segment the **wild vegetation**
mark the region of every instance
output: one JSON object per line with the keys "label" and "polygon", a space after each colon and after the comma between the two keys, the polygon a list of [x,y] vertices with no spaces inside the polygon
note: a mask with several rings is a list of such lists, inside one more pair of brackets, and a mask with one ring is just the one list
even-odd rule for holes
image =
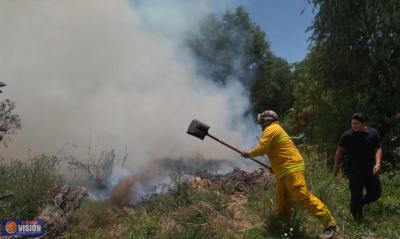
{"label": "wild vegetation", "polygon": [[[163,194],[154,194],[135,206],[122,208],[115,207],[105,201],[85,201],[72,218],[65,233],[66,238],[297,238],[314,238],[321,230],[320,223],[297,205],[293,217],[288,220],[283,220],[277,217],[274,211],[274,184],[271,180],[246,186],[246,191],[238,192],[230,181],[213,181],[199,187],[194,186],[193,180],[176,174],[172,179],[173,184],[169,190]],[[353,221],[349,211],[349,193],[346,177],[340,176],[331,182],[332,176],[328,169],[327,158],[321,158],[314,147],[302,145],[301,150],[306,160],[308,188],[325,202],[339,223],[340,229],[339,238],[400,238],[400,233],[398,229],[400,208],[400,171],[394,170],[382,174],[383,196],[375,203],[365,208],[365,221],[360,223]],[[1,188],[6,188],[15,193],[14,197],[0,201],[1,215],[6,218],[32,218],[52,199],[62,183],[61,177],[55,174],[58,165],[56,157],[42,156],[24,161],[14,161],[10,163],[1,162]]]}
{"label": "wild vegetation", "polygon": [[[309,53],[303,61],[291,64],[272,53],[265,35],[257,24],[252,21],[243,7],[220,16],[214,15],[207,16],[202,23],[199,33],[190,33],[185,43],[199,64],[198,73],[222,86],[235,82],[242,84],[247,91],[251,106],[247,115],[255,115],[267,108],[276,110],[282,117],[282,122],[291,134],[304,134],[307,141],[300,148],[306,161],[308,188],[325,202],[338,222],[340,230],[337,238],[400,238],[400,205],[400,93],[400,0],[356,0],[352,1],[342,0],[333,1],[311,0],[315,7],[316,15],[310,30],[312,34]],[[292,217],[284,220],[277,217],[274,211],[274,182],[246,185],[246,191],[237,193],[229,182],[211,181],[206,191],[192,186],[192,181],[183,175],[173,175],[171,189],[161,194],[154,194],[132,207],[118,208],[104,201],[85,201],[73,216],[65,233],[65,238],[244,238],[248,239],[265,238],[313,238],[322,231],[318,222],[302,209],[296,207]],[[334,151],[341,133],[349,127],[349,118],[352,112],[364,111],[369,119],[369,124],[381,133],[384,153],[381,179],[384,193],[379,200],[365,208],[365,219],[360,223],[353,221],[349,212],[349,192],[346,177],[342,175],[332,181],[331,167]],[[0,191],[7,190],[13,192],[15,196],[0,201],[0,216],[6,218],[33,218],[52,199],[63,183],[62,177],[58,174],[59,160],[55,156],[40,155],[26,160],[0,160]],[[18,114],[13,113],[16,103],[7,99],[0,102],[0,129],[6,137],[4,143],[9,143],[10,137],[21,129],[21,121]]]}
{"label": "wild vegetation", "polygon": [[[66,233],[67,238],[244,238],[248,239],[263,238],[314,238],[322,231],[318,221],[301,208],[296,206],[294,216],[288,220],[279,219],[274,211],[274,182],[259,183],[249,186],[245,193],[235,191],[233,185],[228,182],[211,181],[210,185],[204,186],[203,190],[193,186],[193,180],[186,179],[181,176],[174,176],[173,181],[173,186],[170,191],[164,194],[153,195],[142,203],[130,208],[117,208],[100,201],[84,203],[73,217]],[[349,192],[346,178],[340,176],[330,183],[332,175],[327,169],[326,159],[322,159],[315,152],[315,148],[306,146],[301,148],[306,160],[308,188],[325,202],[339,223],[340,231],[338,238],[400,238],[400,233],[398,229],[400,208],[400,198],[395,195],[400,195],[400,177],[399,171],[387,172],[381,175],[382,183],[384,189],[383,194],[379,201],[367,207],[365,211],[366,216],[364,221],[360,223],[354,221],[349,212]]]}
{"label": "wild vegetation", "polygon": [[59,173],[59,161],[55,156],[40,155],[32,158],[20,160],[16,159],[10,161],[0,160],[0,187],[1,191],[6,190],[11,192],[15,195],[10,198],[0,201],[0,214],[2,218],[14,218],[23,219],[36,217],[40,211],[58,192],[62,185],[63,181],[62,177]]}

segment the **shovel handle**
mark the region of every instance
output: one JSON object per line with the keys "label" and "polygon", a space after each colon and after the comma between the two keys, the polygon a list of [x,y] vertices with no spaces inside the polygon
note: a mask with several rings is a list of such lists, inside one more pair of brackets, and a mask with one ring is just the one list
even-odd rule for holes
{"label": "shovel handle", "polygon": [[[232,146],[217,138],[213,136],[208,133],[207,132],[207,136],[208,136],[218,142],[224,145],[240,154],[243,154],[241,153],[243,152],[238,149]],[[265,164],[251,157],[249,157],[249,159],[259,164],[268,169],[272,174],[272,168]]]}

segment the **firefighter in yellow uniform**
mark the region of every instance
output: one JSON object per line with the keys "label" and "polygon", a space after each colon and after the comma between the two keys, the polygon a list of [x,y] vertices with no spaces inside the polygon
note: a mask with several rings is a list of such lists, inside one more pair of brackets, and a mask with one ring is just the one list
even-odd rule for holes
{"label": "firefighter in yellow uniform", "polygon": [[255,157],[267,154],[271,164],[276,180],[276,210],[279,215],[288,215],[292,207],[292,201],[294,200],[318,219],[325,228],[319,238],[332,238],[337,230],[336,222],[325,205],[315,196],[307,190],[304,171],[305,169],[304,161],[300,153],[290,137],[280,125],[278,116],[273,110],[267,110],[257,116],[257,121],[264,129],[261,137],[257,146],[247,152],[242,153],[242,157]]}

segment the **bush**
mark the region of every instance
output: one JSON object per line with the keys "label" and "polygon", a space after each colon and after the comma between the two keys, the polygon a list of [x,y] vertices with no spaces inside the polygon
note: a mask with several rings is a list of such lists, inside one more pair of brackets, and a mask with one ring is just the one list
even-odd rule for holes
{"label": "bush", "polygon": [[159,216],[155,214],[151,215],[149,215],[144,211],[142,211],[142,212],[134,214],[132,217],[132,215],[128,217],[125,223],[128,227],[129,238],[145,239],[149,238],[153,238],[156,236],[160,223]]}
{"label": "bush", "polygon": [[290,216],[284,217],[278,216],[273,208],[270,208],[265,215],[264,228],[268,233],[268,235],[273,236],[277,238],[288,239],[299,239],[308,238],[304,226],[304,222],[303,218],[305,215],[298,209],[295,207]]}
{"label": "bush", "polygon": [[0,161],[0,190],[3,191],[7,190],[14,193],[14,197],[0,201],[0,215],[4,218],[17,218],[21,219],[32,218],[38,214],[41,207],[42,207],[53,198],[60,188],[63,182],[62,177],[57,172],[59,161],[55,156],[40,155],[24,161],[15,159],[8,163],[4,161]]}

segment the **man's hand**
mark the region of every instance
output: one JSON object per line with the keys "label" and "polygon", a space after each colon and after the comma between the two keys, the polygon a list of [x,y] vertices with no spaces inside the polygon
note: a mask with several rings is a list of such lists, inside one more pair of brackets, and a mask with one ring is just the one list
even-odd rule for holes
{"label": "man's hand", "polygon": [[336,149],[334,164],[333,171],[333,175],[336,177],[338,175],[340,168],[342,164],[341,160],[344,154],[345,150],[346,149],[338,145],[337,151]]}
{"label": "man's hand", "polygon": [[375,166],[373,168],[373,175],[378,175],[379,171],[380,173],[381,165],[379,164],[375,164]]}
{"label": "man's hand", "polygon": [[338,165],[334,165],[333,170],[333,175],[336,177],[338,175],[339,171],[339,166]]}
{"label": "man's hand", "polygon": [[342,166],[343,162],[337,164],[335,163],[333,166],[333,175],[336,177],[339,173],[340,169]]}
{"label": "man's hand", "polygon": [[241,156],[245,158],[249,158],[250,156],[251,155],[247,152],[243,151],[241,154]]}

